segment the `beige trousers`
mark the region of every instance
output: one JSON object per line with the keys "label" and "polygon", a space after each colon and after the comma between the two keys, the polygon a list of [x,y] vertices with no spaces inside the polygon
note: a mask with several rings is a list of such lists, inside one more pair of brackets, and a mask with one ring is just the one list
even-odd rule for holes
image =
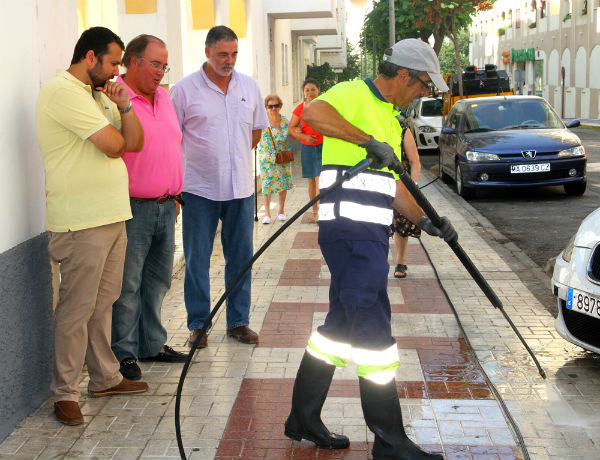
{"label": "beige trousers", "polygon": [[49,232],[49,255],[60,264],[61,278],[58,303],[54,315],[54,370],[51,388],[57,401],[65,400],[78,401],[79,395],[78,385],[83,365],[86,363],[90,378],[88,387],[89,391],[100,391],[119,384],[122,379],[119,369],[119,364],[111,349],[111,331],[112,305],[120,295],[127,239],[124,221],[79,231],[59,232]]}

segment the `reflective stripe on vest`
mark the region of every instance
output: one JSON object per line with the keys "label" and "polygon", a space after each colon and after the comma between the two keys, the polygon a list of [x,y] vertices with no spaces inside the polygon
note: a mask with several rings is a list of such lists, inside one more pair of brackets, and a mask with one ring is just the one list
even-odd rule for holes
{"label": "reflective stripe on vest", "polygon": [[334,203],[320,203],[319,206],[318,211],[318,215],[319,221],[333,220],[335,219],[334,208]]}
{"label": "reflective stripe on vest", "polygon": [[[393,212],[391,205],[396,193],[396,181],[390,173],[372,172],[363,172],[350,180],[343,183],[341,190],[334,191],[331,196],[323,199],[319,206],[319,221],[333,221],[338,217],[343,217],[358,222],[377,224],[386,226],[392,224]],[[320,188],[324,189],[329,187],[346,171],[347,167],[327,165],[322,171],[319,178]]]}
{"label": "reflective stripe on vest", "polygon": [[[396,183],[394,178],[380,175],[376,175],[362,172],[348,181],[345,181],[342,185],[343,188],[366,191],[372,191],[385,194],[395,198],[396,190]],[[320,175],[319,182],[321,188],[326,188],[332,185],[337,178],[337,170],[323,170]],[[344,169],[342,175],[346,172]]]}
{"label": "reflective stripe on vest", "polygon": [[310,337],[306,350],[313,356],[329,364],[339,367],[347,367],[349,358],[352,350],[350,344],[333,341],[323,336],[316,330]]}
{"label": "reflective stripe on vest", "polygon": [[339,206],[340,209],[339,213],[341,217],[345,217],[357,221],[387,225],[391,225],[393,218],[393,209],[384,209],[373,206],[367,206],[352,202],[342,201]]}

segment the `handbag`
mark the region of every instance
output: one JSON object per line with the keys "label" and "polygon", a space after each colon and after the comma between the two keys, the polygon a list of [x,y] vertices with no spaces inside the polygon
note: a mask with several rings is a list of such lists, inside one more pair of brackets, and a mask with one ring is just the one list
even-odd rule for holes
{"label": "handbag", "polygon": [[[285,151],[276,152],[276,158],[275,156],[276,164],[284,164],[289,163],[294,161],[294,159],[293,152],[289,150],[285,150]],[[272,142],[275,151],[277,149],[276,146],[272,132],[270,126],[268,129]]]}

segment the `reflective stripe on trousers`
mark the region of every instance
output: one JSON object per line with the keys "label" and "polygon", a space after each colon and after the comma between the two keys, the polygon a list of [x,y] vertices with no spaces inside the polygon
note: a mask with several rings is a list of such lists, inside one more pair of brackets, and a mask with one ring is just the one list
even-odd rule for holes
{"label": "reflective stripe on trousers", "polygon": [[384,350],[370,350],[358,348],[353,348],[350,344],[333,341],[325,337],[316,330],[310,337],[306,350],[313,356],[329,364],[338,367],[347,367],[349,360],[353,361],[357,366],[356,372],[359,377],[363,377],[379,384],[385,384],[391,381],[395,375],[395,370],[400,367],[400,362],[398,352],[397,345],[395,344]]}

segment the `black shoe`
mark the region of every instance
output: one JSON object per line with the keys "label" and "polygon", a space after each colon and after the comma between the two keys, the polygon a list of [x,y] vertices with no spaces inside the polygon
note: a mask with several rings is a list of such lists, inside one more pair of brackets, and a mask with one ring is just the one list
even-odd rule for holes
{"label": "black shoe", "polygon": [[187,354],[179,352],[175,350],[166,344],[162,347],[164,351],[159,352],[155,357],[140,358],[140,361],[148,361],[171,362],[185,362],[187,358]]}
{"label": "black shoe", "polygon": [[130,380],[141,380],[142,372],[135,359],[131,358],[126,358],[120,362],[120,373],[126,378]]}
{"label": "black shoe", "polygon": [[285,423],[284,434],[288,437],[298,441],[305,439],[315,443],[320,449],[345,449],[349,447],[349,439],[345,436],[330,432],[321,419],[321,410],[326,398],[332,379],[336,367],[326,363],[305,352],[298,371],[293,390],[291,412]]}

